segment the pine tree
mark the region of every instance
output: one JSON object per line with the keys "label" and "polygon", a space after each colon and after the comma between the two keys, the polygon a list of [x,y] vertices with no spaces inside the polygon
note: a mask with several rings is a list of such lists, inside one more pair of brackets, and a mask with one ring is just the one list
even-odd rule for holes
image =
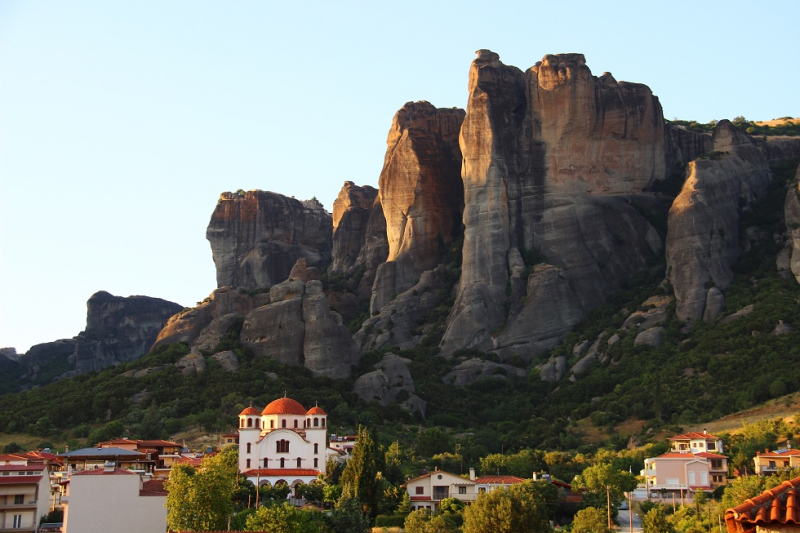
{"label": "pine tree", "polygon": [[380,494],[380,470],[378,462],[378,454],[376,445],[367,429],[359,426],[357,441],[353,451],[352,457],[348,460],[340,481],[342,488],[342,500],[355,499],[359,501],[366,513],[376,516]]}

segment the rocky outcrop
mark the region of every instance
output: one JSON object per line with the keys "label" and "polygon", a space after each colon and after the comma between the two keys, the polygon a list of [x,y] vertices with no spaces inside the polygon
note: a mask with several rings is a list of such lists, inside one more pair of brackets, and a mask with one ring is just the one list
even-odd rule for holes
{"label": "rocky outcrop", "polygon": [[364,321],[361,328],[354,336],[355,341],[363,350],[384,348],[390,346],[397,346],[402,350],[410,349],[417,345],[430,330],[431,324],[424,324],[424,317],[440,304],[440,296],[447,286],[448,273],[446,268],[440,265],[436,269],[424,272],[420,277],[419,282],[384,306],[377,315],[373,315]]}
{"label": "rocky outcrop", "polygon": [[102,369],[112,365],[135,360],[148,353],[156,338],[168,319],[183,309],[179,305],[165,300],[143,296],[117,297],[103,291],[94,294],[87,302],[87,328],[76,337],[75,368],[80,373]]}
{"label": "rocky outcrop", "polygon": [[733,282],[732,264],[740,256],[739,223],[741,211],[750,207],[753,202],[764,195],[772,175],[766,158],[744,133],[740,133],[727,119],[719,122],[713,133],[713,152],[711,156],[694,160],[687,166],[687,178],[680,194],[674,201],[669,213],[666,245],[668,276],[673,286],[677,303],[676,314],[683,321],[703,318],[710,288],[725,289]]}
{"label": "rocky outcrop", "polygon": [[324,266],[330,262],[332,242],[332,217],[316,199],[301,201],[274,193],[262,191],[249,191],[242,193],[222,193],[207,228],[206,236],[210,243],[215,266],[218,287],[233,286],[248,289],[268,287],[287,278],[292,267],[298,258],[305,258],[310,266]]}
{"label": "rocky outcrop", "polygon": [[223,351],[215,354],[211,357],[218,362],[223,369],[228,372],[234,372],[238,371],[240,364],[239,360],[235,352],[229,350],[227,351]]}
{"label": "rocky outcrop", "polygon": [[703,133],[691,131],[679,126],[667,126],[667,133],[666,140],[668,141],[667,158],[667,170],[684,167],[690,161],[713,150],[713,141],[710,133]]}
{"label": "rocky outcrop", "polygon": [[429,103],[423,102],[406,103],[395,115],[387,140],[387,150],[379,184],[379,196],[386,221],[386,229],[389,246],[388,264],[379,267],[370,310],[377,311],[391,300],[391,294],[398,294],[410,288],[422,272],[436,266],[442,254],[441,248],[459,234],[463,189],[461,178],[461,154],[458,142],[458,136],[465,112],[459,109],[438,109]]}
{"label": "rocky outcrop", "polygon": [[643,331],[637,335],[634,341],[634,346],[647,345],[645,346],[658,347],[663,343],[663,338],[665,329],[660,326],[656,326]]}
{"label": "rocky outcrop", "polygon": [[348,272],[354,266],[365,243],[368,223],[372,209],[378,194],[378,190],[369,186],[357,186],[352,182],[346,181],[333,205],[333,232],[331,273],[336,274]]}
{"label": "rocky outcrop", "polygon": [[[223,287],[215,290],[203,301],[194,308],[185,310],[172,316],[159,333],[153,345],[152,350],[161,346],[183,342],[203,350],[211,350],[235,322],[237,317],[242,317],[253,309],[255,305],[251,297],[231,287]],[[233,314],[233,318],[222,318]],[[224,328],[229,323],[228,329]]]}
{"label": "rocky outcrop", "polygon": [[317,376],[340,378],[350,376],[352,365],[357,364],[360,358],[360,351],[337,313],[330,310],[327,297],[322,291],[322,282],[313,279],[306,284],[298,280],[288,280],[270,288],[270,303],[255,309],[245,316],[240,338],[242,344],[252,349],[256,356],[272,358],[283,364],[305,366]]}
{"label": "rocky outcrop", "polygon": [[784,206],[785,224],[787,229],[788,239],[788,253],[789,255],[788,268],[800,284],[800,166],[798,170],[794,180],[790,182],[786,197]]}
{"label": "rocky outcrop", "polygon": [[442,379],[445,384],[457,386],[466,386],[475,383],[484,379],[507,379],[510,377],[523,378],[526,374],[526,370],[506,364],[500,364],[493,362],[474,358],[460,363],[447,374]]}
{"label": "rocky outcrop", "polygon": [[408,365],[411,361],[388,352],[375,366],[376,370],[360,376],[354,383],[353,391],[364,401],[368,402],[375,401],[384,406],[394,403],[398,403],[404,408],[412,412],[419,412],[423,417],[425,413],[426,402],[414,394],[415,390],[413,380]]}
{"label": "rocky outcrop", "polygon": [[364,242],[354,267],[365,270],[355,290],[360,299],[370,298],[378,267],[387,260],[389,247],[386,229],[386,221],[380,199],[376,197],[368,219]]}
{"label": "rocky outcrop", "polygon": [[204,357],[198,351],[193,351],[175,362],[175,367],[183,374],[201,373],[206,370],[207,366]]}
{"label": "rocky outcrop", "polygon": [[[510,341],[521,348],[514,351],[529,358],[559,339],[581,313],[602,303],[628,276],[646,267],[663,249],[658,234],[637,209],[642,203],[657,210],[657,200],[635,195],[665,175],[664,125],[659,103],[646,86],[615,81],[609,73],[593,78],[581,54],[549,56],[525,73],[501,63],[497,54],[481,49],[470,70],[469,101],[460,139],[465,193],[463,263],[459,290],[442,344],[444,355],[461,348],[500,350]],[[507,333],[503,330],[514,322],[511,311],[519,306],[523,297],[532,310],[547,303],[515,288],[511,257],[523,257],[523,267],[532,267],[543,259],[561,270],[561,295],[570,295],[569,300],[553,304],[569,308],[568,317],[554,324],[556,329],[548,332],[522,320]],[[529,281],[520,279],[515,285],[525,287]]]}

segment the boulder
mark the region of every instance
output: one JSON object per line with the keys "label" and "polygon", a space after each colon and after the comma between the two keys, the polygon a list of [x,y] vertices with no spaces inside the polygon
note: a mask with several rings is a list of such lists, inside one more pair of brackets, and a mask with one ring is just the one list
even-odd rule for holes
{"label": "boulder", "polygon": [[414,394],[415,390],[413,380],[408,367],[410,360],[389,353],[384,356],[382,360],[374,366],[376,370],[363,375],[356,379],[353,390],[365,402],[375,401],[384,406],[394,403],[399,402],[409,410],[418,412],[424,416],[426,403]]}
{"label": "boulder", "polygon": [[324,266],[330,263],[332,243],[332,217],[316,199],[301,201],[274,193],[255,190],[246,192],[232,193],[228,192],[221,194],[207,229],[206,236],[210,243],[215,266],[218,287],[229,286],[251,289],[270,286],[289,277],[290,271],[298,258],[305,258],[310,266]]}
{"label": "boulder", "polygon": [[227,350],[229,351],[223,351],[215,354],[211,357],[221,364],[221,366],[225,371],[230,372],[234,372],[238,371],[240,364],[237,356],[234,351]]}
{"label": "boulder", "polygon": [[634,341],[634,346],[647,345],[647,346],[658,347],[663,343],[664,328],[660,326],[656,326],[643,331],[637,335]]}
{"label": "boulder", "polygon": [[735,312],[725,317],[719,321],[718,325],[722,326],[730,323],[741,318],[748,316],[754,309],[754,304],[750,304]]}
{"label": "boulder", "polygon": [[484,379],[508,379],[508,377],[515,377],[520,378],[526,375],[525,369],[518,368],[507,364],[500,364],[489,361],[473,358],[465,361],[459,364],[448,373],[442,379],[445,384],[456,386],[466,386],[475,383]]}
{"label": "boulder", "polygon": [[554,382],[558,381],[563,378],[567,371],[567,360],[566,356],[559,356],[539,365],[540,376],[543,381]]}
{"label": "boulder", "polygon": [[725,298],[722,292],[717,287],[711,287],[708,291],[706,298],[705,308],[703,316],[703,320],[706,322],[714,321],[720,316],[725,304]]}
{"label": "boulder", "polygon": [[198,351],[194,351],[180,359],[175,363],[175,367],[183,374],[200,373],[206,370],[207,366],[204,357]]}
{"label": "boulder", "polygon": [[792,333],[794,329],[791,325],[786,323],[782,320],[779,320],[779,322],[771,333],[776,336],[784,335]]}

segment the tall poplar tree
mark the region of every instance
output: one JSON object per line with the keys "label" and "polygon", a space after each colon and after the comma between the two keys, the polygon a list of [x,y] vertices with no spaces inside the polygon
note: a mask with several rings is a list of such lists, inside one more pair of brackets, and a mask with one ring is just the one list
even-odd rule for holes
{"label": "tall poplar tree", "polygon": [[366,428],[359,426],[357,440],[351,457],[347,462],[340,481],[342,488],[342,500],[355,499],[361,503],[364,511],[372,516],[376,516],[381,492],[379,456],[376,444]]}

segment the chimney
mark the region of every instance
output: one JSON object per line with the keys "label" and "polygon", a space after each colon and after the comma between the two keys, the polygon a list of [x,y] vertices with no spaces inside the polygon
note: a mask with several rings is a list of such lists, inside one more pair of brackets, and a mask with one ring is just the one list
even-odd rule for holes
{"label": "chimney", "polygon": [[704,435],[705,434],[707,434],[707,430],[705,427],[703,430]]}
{"label": "chimney", "polygon": [[473,481],[476,479],[475,469],[474,468],[470,468],[469,471],[469,478],[472,482]]}
{"label": "chimney", "polygon": [[532,477],[533,480],[536,481],[538,480],[538,476],[537,472],[533,472]]}

